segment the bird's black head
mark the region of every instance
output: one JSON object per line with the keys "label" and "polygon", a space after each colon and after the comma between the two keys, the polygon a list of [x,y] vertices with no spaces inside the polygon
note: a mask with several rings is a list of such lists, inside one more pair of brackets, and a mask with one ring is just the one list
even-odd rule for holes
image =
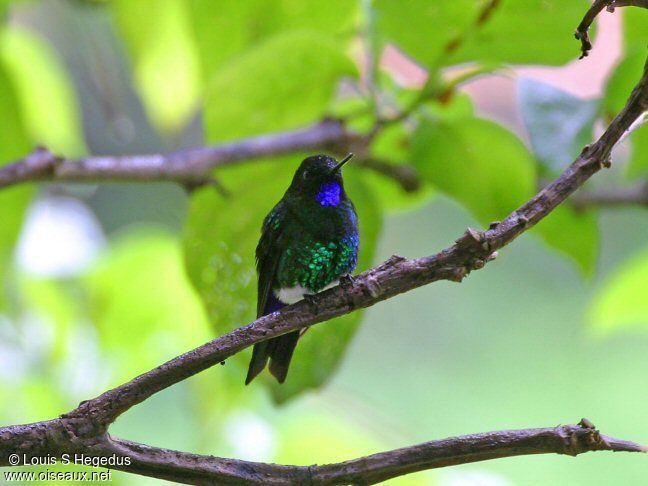
{"label": "bird's black head", "polygon": [[288,192],[292,195],[311,200],[325,207],[329,206],[336,207],[344,196],[343,180],[341,170],[342,166],[352,158],[353,154],[349,154],[342,161],[338,162],[332,157],[325,155],[315,155],[304,159],[295,174]]}

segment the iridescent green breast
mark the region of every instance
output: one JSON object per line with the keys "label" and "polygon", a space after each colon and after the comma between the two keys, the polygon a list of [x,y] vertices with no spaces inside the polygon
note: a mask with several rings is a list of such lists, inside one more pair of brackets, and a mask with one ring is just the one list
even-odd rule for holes
{"label": "iridescent green breast", "polygon": [[325,242],[312,239],[302,240],[286,248],[280,259],[277,277],[278,287],[292,287],[299,285],[308,289],[313,292],[318,292],[332,282],[353,271],[357,263],[358,247],[359,240],[356,233],[342,237],[335,238]]}

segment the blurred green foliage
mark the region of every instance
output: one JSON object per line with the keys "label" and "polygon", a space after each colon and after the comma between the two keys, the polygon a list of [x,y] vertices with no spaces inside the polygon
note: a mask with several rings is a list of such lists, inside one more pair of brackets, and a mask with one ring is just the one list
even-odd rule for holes
{"label": "blurred green foliage", "polygon": [[[425,65],[435,67],[466,62],[500,62],[522,64],[561,64],[573,59],[574,43],[564,32],[572,32],[589,4],[585,0],[566,3],[540,0],[515,0],[503,2],[464,0],[449,2],[429,2],[425,0],[377,0],[375,3],[379,29],[383,42],[393,42]],[[479,20],[484,14],[489,17],[484,21]]]}
{"label": "blurred green foliage", "polygon": [[[8,76],[4,64],[0,62],[0,115],[0,166],[12,162],[25,154],[30,148],[27,134],[18,102],[14,85]],[[0,296],[0,309],[5,305],[8,289],[7,285],[8,267],[7,262],[10,256],[21,226],[26,207],[33,193],[33,189],[28,187],[19,187],[9,190],[2,191],[0,195],[0,205],[3,215],[0,227],[0,280],[2,284]]]}
{"label": "blurred green foliage", "polygon": [[322,35],[305,31],[299,31],[278,35],[271,40],[263,43],[247,54],[239,57],[213,77],[207,89],[205,115],[206,138],[213,142],[262,133],[269,127],[278,130],[294,128],[319,120],[326,112],[338,83],[343,76],[357,76],[357,71],[344,51],[344,45]]}
{"label": "blurred green foliage", "polygon": [[[0,2],[11,7],[0,32],[0,165],[19,159],[40,143],[69,158],[95,150],[98,138],[115,153],[224,141],[296,128],[333,116],[344,118],[351,129],[368,135],[379,120],[407,113],[400,122],[388,123],[376,133],[366,153],[386,164],[417,171],[422,188],[407,194],[391,177],[350,164],[345,183],[361,217],[360,271],[390,253],[431,252],[449,244],[465,224],[484,226],[507,215],[566,167],[593,138],[594,128],[619,112],[644,66],[648,14],[638,9],[623,9],[625,50],[600,99],[585,100],[538,81],[518,80],[517,100],[524,129],[515,130],[481,116],[461,87],[478,76],[498,74],[512,64],[562,65],[578,56],[578,45],[571,36],[589,2],[532,1],[322,0],[307,2],[292,0],[120,0],[116,1]],[[528,373],[566,393],[576,378],[575,367],[586,360],[567,349],[584,341],[584,324],[604,335],[648,328],[648,315],[643,292],[648,272],[642,209],[630,214],[617,229],[603,209],[577,210],[567,202],[530,232],[547,245],[547,252],[526,243],[524,258],[513,251],[509,261],[492,263],[493,280],[466,289],[471,298],[456,303],[443,283],[428,301],[414,293],[407,309],[368,312],[378,329],[361,335],[364,348],[354,352],[354,338],[365,315],[359,311],[308,331],[299,344],[289,379],[282,387],[265,376],[251,387],[242,387],[248,351],[138,407],[116,425],[130,438],[191,447],[210,454],[245,456],[254,447],[244,441],[247,426],[256,440],[267,427],[269,438],[262,460],[304,463],[334,461],[381,450],[419,433],[394,433],[376,410],[395,416],[396,425],[424,423],[444,432],[463,420],[473,402],[508,403],[532,422],[531,394],[520,370],[531,346],[550,346],[554,361]],[[42,189],[43,198],[59,192],[90,203],[98,216],[120,210],[118,198],[125,193],[158,214],[187,211],[182,233],[174,234],[150,227],[144,219],[131,227],[101,220],[105,227],[116,228],[91,265],[71,275],[31,275],[12,258],[34,188],[27,185],[0,192],[0,354],[10,374],[0,372],[0,416],[6,423],[42,419],[64,412],[77,401],[115,385],[213,337],[253,320],[256,297],[254,252],[263,218],[281,196],[305,153],[254,161],[216,170],[216,175],[229,192],[227,198],[208,186],[168,201],[148,200],[141,186],[55,186]],[[624,175],[613,183],[642,182],[648,173],[648,128],[639,128],[627,137],[617,159]],[[117,85],[119,66],[103,65],[103,47],[67,35],[90,18],[107,27],[100,40],[111,39],[124,58],[131,86]],[[389,45],[428,72],[424,87],[407,85],[393,69],[377,61]],[[571,308],[545,286],[596,289]],[[516,307],[509,297],[527,285],[538,292],[528,307]],[[128,99],[137,99],[147,117],[125,116]],[[555,252],[572,260],[589,283],[579,282]],[[433,479],[428,474],[398,479],[394,484],[426,484]],[[454,219],[429,223],[431,210],[440,207]],[[337,386],[323,387],[341,366],[347,372]],[[559,326],[539,310],[564,314]],[[505,397],[495,396],[506,383],[517,387]],[[486,385],[490,369],[498,370],[497,383]],[[22,414],[7,404],[10,399],[25,409]],[[495,326],[471,326],[476,319]],[[145,132],[155,136],[138,145]],[[505,405],[493,414],[508,415]]]}
{"label": "blurred green foliage", "polygon": [[428,180],[438,188],[468,207],[483,224],[487,224],[512,211],[533,194],[535,178],[533,160],[521,141],[510,132],[495,123],[482,119],[471,117],[421,123],[413,138],[411,158],[422,177]]}
{"label": "blurred green foliage", "polygon": [[[204,342],[210,336],[202,307],[191,290],[184,274],[179,243],[170,236],[160,232],[139,230],[138,234],[133,232],[114,242],[113,246],[85,278],[88,311],[97,328],[99,343],[111,362],[118,380],[124,381],[135,374],[144,372],[176,354],[178,348],[188,349]],[[138,356],[134,362],[132,356]]]}
{"label": "blurred green foliage", "polygon": [[590,313],[591,322],[597,330],[608,332],[627,326],[635,326],[646,329],[646,322],[648,322],[648,301],[645,287],[648,280],[648,249],[629,258],[605,283],[594,300]]}
{"label": "blurred green foliage", "polygon": [[134,77],[144,104],[152,121],[161,129],[167,132],[175,132],[184,126],[190,119],[197,108],[200,96],[200,62],[195,48],[191,30],[189,9],[185,2],[174,0],[120,0],[112,2],[116,20],[133,60]]}
{"label": "blurred green foliage", "polygon": [[83,155],[85,150],[77,100],[67,72],[58,60],[57,55],[46,42],[26,29],[14,27],[5,29],[0,32],[0,54],[16,85],[17,97],[31,140],[48,147],[52,151],[71,157]]}

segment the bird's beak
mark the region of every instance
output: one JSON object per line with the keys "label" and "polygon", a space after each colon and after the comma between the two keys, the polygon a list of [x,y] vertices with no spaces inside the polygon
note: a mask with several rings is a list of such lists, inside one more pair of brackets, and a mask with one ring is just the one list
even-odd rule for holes
{"label": "bird's beak", "polygon": [[353,153],[349,153],[348,155],[333,168],[331,170],[331,174],[333,174],[339,171],[354,155]]}

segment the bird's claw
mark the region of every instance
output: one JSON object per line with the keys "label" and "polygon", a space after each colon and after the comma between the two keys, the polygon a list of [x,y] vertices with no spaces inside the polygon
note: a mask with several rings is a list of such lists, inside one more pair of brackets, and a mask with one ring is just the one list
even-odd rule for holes
{"label": "bird's claw", "polygon": [[344,289],[348,289],[354,285],[355,281],[355,277],[352,275],[348,274],[340,277],[339,281],[339,285]]}
{"label": "bird's claw", "polygon": [[317,296],[316,294],[304,294],[303,298],[309,306],[313,312],[313,313],[317,313],[318,309]]}

